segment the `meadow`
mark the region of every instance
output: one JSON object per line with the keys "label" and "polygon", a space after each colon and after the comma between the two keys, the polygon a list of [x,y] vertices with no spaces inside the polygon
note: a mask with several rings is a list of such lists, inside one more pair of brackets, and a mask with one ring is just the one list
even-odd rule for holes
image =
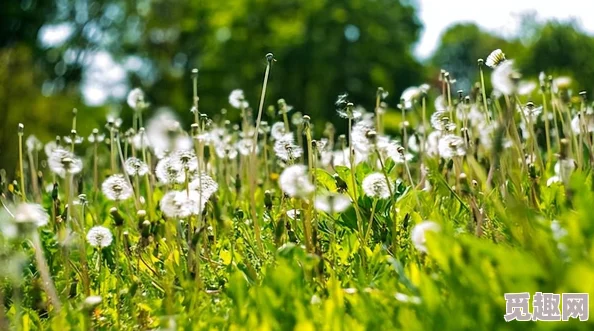
{"label": "meadow", "polygon": [[[199,71],[186,74],[194,98],[187,103],[195,121],[184,124],[170,111],[157,111],[149,118],[150,97],[137,88],[129,92],[127,104],[134,118],[111,114],[101,128],[77,127],[83,113],[73,110],[71,132],[56,132],[56,140],[40,142],[24,123],[13,129],[20,146],[15,176],[0,171],[0,308],[0,330],[245,330],[335,330],[592,329],[592,322],[575,318],[561,322],[506,322],[506,293],[594,293],[594,214],[591,209],[594,198],[594,109],[587,95],[567,77],[555,77],[543,72],[536,80],[525,79],[503,52],[497,50],[474,63],[480,71],[472,91],[457,91],[455,77],[442,70],[438,84],[414,86],[405,90],[396,106],[385,102],[389,90],[369,87],[376,103],[356,106],[345,93],[329,106],[349,127],[345,135],[330,124],[316,129],[306,110],[292,109],[290,100],[269,100],[266,95],[271,70],[283,65],[267,54],[260,100],[246,100],[242,89],[231,91],[225,109],[210,116],[200,110]],[[242,114],[239,124],[226,119],[231,112]]]}

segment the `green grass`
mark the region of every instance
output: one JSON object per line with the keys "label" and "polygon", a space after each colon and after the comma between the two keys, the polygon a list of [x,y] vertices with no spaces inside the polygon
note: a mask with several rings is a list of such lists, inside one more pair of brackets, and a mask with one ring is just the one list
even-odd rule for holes
{"label": "green grass", "polygon": [[[209,118],[197,115],[195,125],[170,126],[175,121],[160,117],[157,122],[144,120],[150,140],[155,129],[163,140],[135,150],[126,137],[137,134],[137,116],[134,121],[135,132],[109,124],[104,142],[61,143],[66,151],[74,150],[85,167],[73,175],[55,176],[38,147],[28,150],[23,146],[22,169],[13,180],[2,176],[0,330],[369,330],[592,329],[592,322],[506,322],[504,292],[594,293],[592,135],[586,128],[592,116],[585,99],[568,99],[566,89],[553,89],[548,81],[529,97],[493,95],[487,104],[476,92],[466,102],[452,95],[443,115],[458,126],[450,133],[461,138],[460,153],[450,158],[439,157],[451,147],[432,144],[415,151],[404,138],[413,136],[422,143],[434,129],[428,124],[434,98],[451,89],[449,81],[427,93],[420,91],[410,99],[412,108],[405,113],[388,108],[378,121],[348,120],[356,132],[351,137],[313,136],[308,120],[296,124],[279,118],[265,118],[269,125],[261,125],[244,109],[236,110],[245,116],[238,129],[225,122],[224,114]],[[205,207],[189,216],[171,216],[161,201],[170,192],[178,190],[182,198],[191,188],[191,173],[204,172],[219,185],[213,196],[206,196]],[[155,145],[192,138],[187,146],[189,163],[181,166],[178,175],[187,177],[175,183],[160,183],[154,170],[161,156]],[[123,161],[133,155],[149,164],[150,172],[145,176],[129,176],[130,197],[117,202],[101,191],[101,183],[112,174],[124,174]],[[294,134],[288,161],[280,162],[268,129],[276,121]],[[554,115],[549,121],[543,115],[522,131],[519,124],[526,120],[517,110],[530,99]],[[340,213],[329,213],[314,202],[330,193],[352,200],[350,206]],[[112,232],[114,237],[106,248],[93,247],[86,239],[89,228],[102,225]],[[49,223],[38,228],[30,227],[33,217],[16,209],[25,202],[43,205]],[[308,165],[305,175],[290,178],[305,186],[298,189],[283,182],[283,170],[292,164]],[[378,173],[376,184],[388,191],[387,196],[374,197],[364,182],[368,175]],[[440,230],[424,232],[426,242],[412,229],[426,219],[436,223]],[[343,164],[328,165],[328,154],[350,145],[368,150],[334,154]],[[547,185],[547,180],[555,174],[554,163],[577,166],[561,167],[560,182]],[[384,131],[398,132],[400,144],[385,145]],[[577,132],[571,131],[571,118],[582,111],[584,123]],[[352,116],[354,104],[337,104],[346,116]],[[484,117],[470,122],[464,114],[473,109]],[[44,256],[35,258],[36,236],[39,235]],[[538,155],[533,163],[525,161],[524,155],[534,151]],[[485,114],[499,127],[489,131]],[[400,129],[404,115],[410,124],[404,132]],[[78,135],[91,134],[91,128],[78,128]],[[238,142],[242,146],[234,159],[224,155],[233,154]],[[138,114],[147,104],[132,103]],[[287,211],[299,210],[299,217],[289,218]],[[258,125],[263,130],[257,138],[252,133]],[[42,173],[38,183],[32,178],[38,169]],[[413,159],[403,162],[403,154],[411,153]],[[322,151],[317,141],[328,139]],[[254,139],[258,139],[258,151],[252,149]],[[290,157],[302,147],[302,156]],[[22,137],[34,134],[25,128]],[[189,205],[199,209],[201,200]],[[52,282],[42,280],[46,271]],[[213,142],[216,130],[223,133]],[[52,286],[58,300],[52,300]]]}

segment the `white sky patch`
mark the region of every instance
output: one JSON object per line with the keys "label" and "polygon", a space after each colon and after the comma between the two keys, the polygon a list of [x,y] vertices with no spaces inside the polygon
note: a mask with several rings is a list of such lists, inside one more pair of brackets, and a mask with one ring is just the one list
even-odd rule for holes
{"label": "white sky patch", "polygon": [[418,0],[418,15],[424,26],[420,40],[415,48],[415,53],[421,60],[430,57],[437,47],[441,35],[449,26],[459,22],[474,22],[488,31],[504,36],[512,36],[516,34],[519,28],[519,20],[522,13],[536,11],[539,21],[553,19],[567,20],[574,17],[586,32],[594,33],[594,20],[588,18],[594,13],[594,0],[564,0],[560,2],[548,0],[500,0],[496,1],[474,0]]}
{"label": "white sky patch", "polygon": [[72,35],[74,31],[74,25],[71,23],[64,22],[66,23],[62,23],[50,25],[45,25],[41,27],[38,33],[38,37],[39,41],[43,47],[49,48],[54,47],[58,47],[64,44]]}

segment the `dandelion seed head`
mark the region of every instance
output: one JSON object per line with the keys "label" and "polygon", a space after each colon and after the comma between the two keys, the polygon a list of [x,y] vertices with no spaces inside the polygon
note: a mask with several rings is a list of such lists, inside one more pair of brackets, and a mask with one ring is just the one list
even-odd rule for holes
{"label": "dandelion seed head", "polygon": [[372,142],[368,139],[368,133],[375,130],[373,120],[365,119],[359,121],[352,127],[351,134],[351,140],[353,148],[358,152],[365,155],[369,154],[373,146]]}
{"label": "dandelion seed head", "polygon": [[57,141],[51,141],[44,145],[44,151],[48,159],[52,156],[53,152],[60,147],[56,142]]}
{"label": "dandelion seed head", "polygon": [[144,97],[145,99],[144,92],[139,88],[133,88],[129,93],[127,97],[127,102],[130,107],[135,110],[138,110],[143,106],[144,102]]}
{"label": "dandelion seed head", "polygon": [[215,152],[219,158],[224,159],[232,160],[236,159],[238,155],[238,151],[236,147],[228,143],[224,142],[218,142],[214,144],[215,148]]}
{"label": "dandelion seed head", "polygon": [[230,105],[237,109],[245,109],[249,107],[249,105],[247,101],[245,101],[245,98],[243,90],[239,89],[234,89],[230,94],[228,100]]}
{"label": "dandelion seed head", "polygon": [[365,194],[366,195],[372,198],[382,199],[386,199],[390,198],[390,192],[392,184],[387,181],[385,175],[381,173],[372,173],[365,177],[362,183],[362,188]]}
{"label": "dandelion seed head", "polygon": [[198,160],[196,156],[194,151],[186,149],[182,150],[178,150],[171,155],[172,162],[181,164],[184,171],[193,172],[197,171],[198,165]]}
{"label": "dandelion seed head", "polygon": [[332,193],[328,193],[328,194],[316,196],[314,202],[314,206],[317,210],[322,211],[329,214],[337,213],[341,213],[345,211],[351,204],[351,199],[347,196],[343,194]]}
{"label": "dandelion seed head", "polygon": [[284,193],[292,197],[303,198],[307,197],[309,194],[313,193],[315,189],[314,185],[310,182],[309,175],[307,169],[304,165],[293,165],[286,168],[281,174],[278,181],[281,189]]}
{"label": "dandelion seed head", "polygon": [[443,110],[438,110],[432,114],[431,119],[430,117],[430,122],[433,128],[439,131],[450,131],[451,129],[451,125],[453,125],[453,123],[451,123],[451,119],[449,118],[449,114],[447,111]]}
{"label": "dandelion seed head", "polygon": [[[341,150],[335,151],[332,154],[332,163],[335,167],[338,166],[344,166],[349,168],[351,167],[350,152],[348,147]],[[353,165],[355,166],[363,162],[367,159],[368,154],[360,153],[356,148],[354,152],[354,156]]]}
{"label": "dandelion seed head", "polygon": [[81,160],[72,153],[60,147],[56,147],[52,152],[48,159],[48,163],[50,170],[61,177],[65,177],[66,174],[77,174],[82,171],[83,165]]}
{"label": "dandelion seed head", "polygon": [[125,200],[133,196],[133,190],[131,186],[128,182],[124,175],[120,174],[116,174],[107,178],[102,184],[102,191],[105,196],[110,200],[117,201]]}
{"label": "dandelion seed head", "polygon": [[150,142],[145,132],[144,131],[140,131],[133,136],[131,145],[137,150],[142,150],[143,148],[147,148],[151,147]]}
{"label": "dandelion seed head", "polygon": [[527,81],[519,81],[517,91],[519,95],[523,95],[524,96],[529,95],[536,89],[537,85],[535,82]]}
{"label": "dandelion seed head", "polygon": [[111,244],[113,240],[113,236],[110,230],[103,226],[95,226],[88,230],[86,237],[87,241],[91,246],[99,248],[103,248],[107,247]]}
{"label": "dandelion seed head", "polygon": [[164,195],[160,202],[160,207],[165,216],[172,218],[187,218],[193,215],[197,215],[201,214],[208,199],[203,199],[197,191],[189,190],[191,191],[171,191]]}
{"label": "dandelion seed head", "polygon": [[572,119],[571,123],[571,127],[572,131],[576,134],[582,134],[584,131],[588,133],[594,132],[594,115],[586,113],[584,113],[584,115],[583,124],[582,122],[580,114],[575,115]]}
{"label": "dandelion seed head", "polygon": [[32,153],[40,151],[43,147],[43,145],[36,136],[32,135],[30,135],[26,140],[26,146],[28,153]]}
{"label": "dandelion seed head", "polygon": [[218,189],[218,185],[216,181],[211,177],[205,173],[202,173],[201,175],[191,181],[189,185],[190,190],[193,190],[198,192],[202,195],[202,199],[208,200]]}
{"label": "dandelion seed head", "polygon": [[165,157],[158,162],[155,169],[155,174],[159,182],[166,184],[173,184],[178,183],[180,184],[185,182],[185,176],[184,167],[182,163],[177,159],[170,157]]}
{"label": "dandelion seed head", "polygon": [[274,151],[277,157],[282,160],[286,162],[290,160],[294,160],[300,157],[303,153],[303,149],[299,146],[294,143],[294,139],[292,134],[288,133],[283,136],[275,142],[274,147]]}
{"label": "dandelion seed head", "polygon": [[439,147],[438,149],[440,138],[442,134],[440,131],[432,131],[427,137],[427,139],[425,143],[425,151],[428,155],[433,156],[439,155]]}
{"label": "dandelion seed head", "polygon": [[34,228],[43,226],[47,224],[49,220],[49,216],[45,209],[41,205],[32,203],[20,203],[16,208],[13,213],[15,222],[22,224],[31,224]]}
{"label": "dandelion seed head", "polygon": [[450,159],[457,156],[462,156],[466,155],[466,149],[465,144],[463,138],[452,134],[449,134],[444,136],[439,139],[438,148],[439,154],[442,158],[446,159]]}
{"label": "dandelion seed head", "polygon": [[127,174],[131,176],[142,176],[146,175],[149,171],[149,168],[147,164],[143,161],[135,157],[132,157],[125,161],[125,169]]}
{"label": "dandelion seed head", "polygon": [[506,59],[505,55],[501,49],[496,49],[489,54],[484,64],[491,68],[496,68],[505,61],[506,61]]}
{"label": "dandelion seed head", "polygon": [[531,103],[530,103],[525,106],[517,110],[524,113],[523,114],[523,115],[529,122],[534,123],[538,118],[542,112],[543,108],[542,106],[538,107],[536,107]]}
{"label": "dandelion seed head", "polygon": [[175,148],[175,139],[179,134],[181,126],[172,110],[168,108],[160,108],[157,112],[147,123],[145,131],[146,137],[149,142],[145,147],[148,146],[152,147],[156,154],[162,158],[166,152],[172,152]]}
{"label": "dandelion seed head", "polygon": [[317,151],[323,151],[327,149],[325,148],[329,146],[329,141],[327,138],[323,138],[321,139],[316,141],[316,146]]}
{"label": "dandelion seed head", "polygon": [[406,88],[403,92],[400,99],[403,103],[402,106],[406,109],[411,109],[413,106],[415,100],[421,95],[422,95],[423,91],[420,87],[415,86],[411,86],[411,87]]}
{"label": "dandelion seed head", "polygon": [[426,240],[426,235],[427,231],[439,232],[442,228],[438,224],[432,221],[424,221],[414,226],[411,232],[411,238],[412,242],[416,249],[422,252],[427,253]]}
{"label": "dandelion seed head", "polygon": [[[241,155],[246,156],[251,155],[253,148],[254,144],[254,140],[251,138],[243,138],[238,141],[236,145],[237,150]],[[258,146],[256,146],[256,151],[257,153],[259,149]]]}
{"label": "dandelion seed head", "polygon": [[277,140],[282,139],[282,137],[286,135],[289,132],[286,132],[284,123],[282,122],[275,122],[272,126],[270,132],[270,134],[273,140]]}
{"label": "dandelion seed head", "polygon": [[513,60],[507,60],[496,67],[491,76],[491,81],[494,88],[505,95],[512,95],[516,89],[516,79],[519,78],[519,72],[515,69]]}

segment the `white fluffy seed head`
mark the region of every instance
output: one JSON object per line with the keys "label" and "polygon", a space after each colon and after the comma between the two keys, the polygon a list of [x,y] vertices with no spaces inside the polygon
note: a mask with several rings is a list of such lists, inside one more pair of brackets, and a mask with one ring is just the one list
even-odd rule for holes
{"label": "white fluffy seed head", "polygon": [[180,184],[185,182],[185,174],[182,163],[177,160],[170,157],[165,157],[158,162],[155,170],[155,174],[159,182],[166,184],[173,184],[177,183]]}
{"label": "white fluffy seed head", "polygon": [[343,194],[332,193],[328,193],[328,194],[316,196],[314,203],[314,206],[317,210],[325,212],[329,214],[340,213],[344,212],[351,204],[351,199],[347,196]]}
{"label": "white fluffy seed head", "polygon": [[81,160],[72,153],[60,147],[56,147],[58,148],[53,149],[50,156],[49,155],[48,163],[50,170],[61,177],[65,177],[66,174],[77,174],[82,171],[83,165]]}
{"label": "white fluffy seed head", "polygon": [[432,221],[424,221],[414,226],[411,232],[411,238],[412,242],[416,249],[422,252],[427,253],[426,240],[426,232],[428,231],[439,232],[441,228],[438,224]]}
{"label": "white fluffy seed head", "polygon": [[310,181],[307,169],[304,165],[293,165],[286,168],[281,174],[279,178],[279,185],[282,191],[286,194],[292,197],[303,198],[308,196],[315,191],[315,187]]}
{"label": "white fluffy seed head", "polygon": [[183,149],[177,151],[171,155],[172,162],[181,164],[183,170],[191,173],[197,171],[198,165],[198,160],[193,150]]}
{"label": "white fluffy seed head", "polygon": [[353,127],[351,131],[351,141],[354,149],[358,152],[366,156],[371,152],[373,145],[369,139],[367,135],[370,131],[374,131],[375,129],[373,120],[369,118],[364,118],[356,123]]}
{"label": "white fluffy seed head", "polygon": [[26,140],[26,147],[28,152],[31,153],[40,151],[43,147],[43,145],[36,136],[32,135],[30,135]]}
{"label": "white fluffy seed head", "polygon": [[462,156],[466,155],[466,149],[465,144],[463,138],[452,134],[449,134],[444,136],[439,139],[438,148],[439,154],[442,158],[446,159],[450,159],[457,156]]}
{"label": "white fluffy seed head", "polygon": [[245,101],[245,98],[243,90],[239,89],[234,89],[230,94],[228,100],[229,98],[229,104],[235,108],[238,109],[244,109],[248,107],[249,105],[247,101]]}
{"label": "white fluffy seed head", "polygon": [[542,106],[538,107],[536,107],[532,105],[528,105],[519,109],[519,111],[523,113],[523,118],[524,118],[531,123],[535,123],[542,112],[543,108]]}
{"label": "white fluffy seed head", "polygon": [[516,84],[515,79],[519,78],[519,74],[515,68],[513,60],[507,60],[496,67],[491,76],[491,81],[494,88],[501,93],[505,95],[511,95],[515,92],[516,88]]}
{"label": "white fluffy seed head", "polygon": [[[236,145],[237,150],[241,155],[246,156],[251,155],[251,154],[253,150],[254,143],[254,139],[250,137],[251,138],[244,138],[238,141]],[[256,153],[257,153],[259,149],[257,145],[256,148]]]}
{"label": "white fluffy seed head", "polygon": [[272,139],[276,140],[281,139],[284,135],[288,133],[285,129],[285,124],[282,122],[277,122],[272,125],[270,133]]}
{"label": "white fluffy seed head", "polygon": [[285,162],[290,160],[294,160],[300,157],[303,153],[303,149],[299,146],[294,143],[294,139],[292,133],[289,133],[284,135],[277,140],[274,145],[274,151],[277,157]]}
{"label": "white fluffy seed head", "polygon": [[115,174],[107,178],[102,184],[102,191],[105,196],[110,200],[117,201],[125,200],[133,196],[133,190],[131,186],[128,182],[124,175],[119,174]]}
{"label": "white fluffy seed head", "polygon": [[372,198],[382,199],[386,199],[390,198],[390,191],[392,187],[392,183],[389,183],[386,179],[385,175],[381,173],[373,173],[364,178],[362,184],[362,188],[365,194],[366,195]]}
{"label": "white fluffy seed head", "polygon": [[144,103],[144,95],[143,91],[139,88],[134,88],[136,89],[131,90],[128,95],[127,98],[127,102],[130,107],[135,110],[139,110]]}
{"label": "white fluffy seed head", "polygon": [[207,200],[202,198],[199,192],[191,190],[189,191],[171,191],[164,195],[160,203],[160,207],[165,216],[172,218],[187,218],[193,215],[199,215],[203,210]]}
{"label": "white fluffy seed head", "polygon": [[6,238],[26,237],[35,231],[38,227],[46,225],[49,219],[49,216],[43,207],[37,204],[22,203],[16,206],[9,204],[0,209],[0,233]]}
{"label": "white fluffy seed head", "polygon": [[96,226],[91,228],[88,232],[86,237],[87,241],[91,246],[99,248],[103,248],[107,247],[111,244],[113,240],[113,236],[111,232],[108,228],[101,226]]}
{"label": "white fluffy seed head", "polygon": [[17,206],[14,212],[14,218],[15,222],[22,224],[30,224],[36,227],[40,227],[48,224],[49,216],[45,209],[39,204],[27,203],[22,203]]}
{"label": "white fluffy seed head", "polygon": [[168,108],[160,108],[157,112],[147,123],[146,126],[145,134],[150,146],[158,158],[162,158],[167,152],[175,151],[176,147],[176,139],[179,135],[179,131],[181,126],[174,112]]}
{"label": "white fluffy seed head", "polygon": [[146,175],[149,171],[149,168],[147,164],[141,160],[135,157],[132,157],[125,161],[125,169],[127,174],[131,176],[142,176]]}
{"label": "white fluffy seed head", "polygon": [[202,199],[207,200],[218,190],[218,183],[206,174],[204,173],[198,176],[189,183],[189,189],[198,192],[202,195]]}

